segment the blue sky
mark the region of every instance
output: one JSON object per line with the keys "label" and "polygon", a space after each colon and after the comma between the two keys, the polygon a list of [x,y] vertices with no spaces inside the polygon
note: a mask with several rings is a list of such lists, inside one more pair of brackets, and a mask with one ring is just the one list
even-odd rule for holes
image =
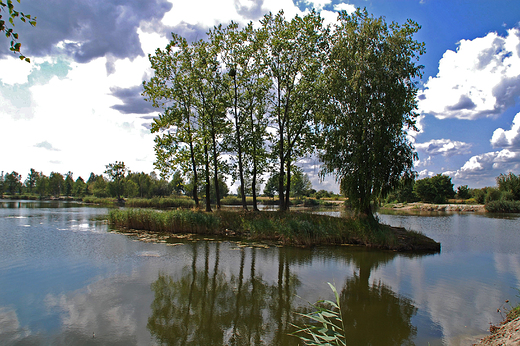
{"label": "blue sky", "polygon": [[[24,53],[32,58],[32,64],[21,62],[8,51],[9,40],[0,38],[0,147],[0,172],[16,171],[25,176],[31,167],[48,175],[52,170],[64,174],[71,170],[75,177],[87,178],[90,172],[103,173],[106,164],[123,160],[132,171],[153,171],[153,136],[146,127],[157,112],[140,97],[141,83],[153,74],[146,55],[166,46],[171,31],[192,39],[203,38],[208,29],[220,23],[257,21],[266,13],[284,10],[287,18],[316,8],[328,22],[333,21],[339,8],[351,11],[357,7],[366,7],[370,13],[401,24],[410,18],[423,26],[415,38],[426,43],[426,53],[419,62],[425,66],[419,93],[419,132],[412,135],[419,157],[415,167],[421,178],[441,173],[450,175],[455,185],[478,187],[495,185],[495,176],[509,172],[520,173],[520,114],[520,54],[520,2],[513,0],[506,1],[376,0],[354,0],[341,2],[334,0],[234,0],[214,1],[152,0],[146,1],[22,0],[19,9],[38,17],[35,29],[21,23],[16,25]],[[332,177],[320,183],[317,174],[317,159],[306,159],[299,163],[310,176],[315,188],[338,191]]]}

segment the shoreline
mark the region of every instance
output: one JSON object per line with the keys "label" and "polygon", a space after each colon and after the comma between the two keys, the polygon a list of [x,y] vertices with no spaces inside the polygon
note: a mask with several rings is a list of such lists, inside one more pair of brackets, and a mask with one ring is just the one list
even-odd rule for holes
{"label": "shoreline", "polygon": [[419,202],[412,203],[398,203],[391,206],[385,207],[380,207],[379,210],[391,210],[414,211],[428,211],[451,212],[465,212],[486,213],[485,206],[484,204],[435,204]]}

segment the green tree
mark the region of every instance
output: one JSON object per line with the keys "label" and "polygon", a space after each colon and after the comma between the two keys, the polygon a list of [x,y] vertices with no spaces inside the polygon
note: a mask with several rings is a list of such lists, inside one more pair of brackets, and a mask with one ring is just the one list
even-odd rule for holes
{"label": "green tree", "polygon": [[156,157],[155,166],[163,175],[167,176],[179,168],[185,176],[191,173],[193,183],[191,194],[198,209],[199,205],[198,193],[199,179],[199,168],[201,164],[201,144],[198,120],[195,107],[197,100],[194,85],[194,54],[193,49],[183,37],[172,33],[172,39],[164,50],[157,49],[155,55],[149,57],[154,74],[149,82],[143,82],[144,90],[143,94],[147,100],[152,102],[154,107],[161,107],[165,110],[152,125],[151,133],[157,133],[155,140],[155,148]]}
{"label": "green tree", "polygon": [[175,194],[180,195],[184,193],[185,185],[184,180],[180,172],[179,171],[175,171],[170,182],[171,189]]}
{"label": "green tree", "polygon": [[108,196],[107,189],[107,182],[103,176],[101,175],[97,175],[99,176],[96,176],[94,181],[92,185],[92,191],[95,197],[106,197]]}
{"label": "green tree", "polygon": [[117,162],[106,165],[106,169],[103,173],[107,174],[111,181],[111,187],[113,191],[114,196],[121,200],[124,192],[124,180],[125,176],[128,171],[123,161],[120,162],[116,161]]}
{"label": "green tree", "polygon": [[51,172],[50,176],[49,177],[49,192],[54,196],[58,197],[61,195],[64,185],[64,179],[63,175],[57,172]]}
{"label": "green tree", "polygon": [[375,18],[364,11],[358,9],[354,14],[350,15],[343,11],[339,15],[330,40],[331,49],[326,73],[330,109],[322,117],[324,144],[320,156],[323,162],[322,174],[333,173],[354,209],[373,218],[371,202],[379,198],[384,198],[399,182],[402,177],[413,175],[413,161],[416,156],[413,146],[407,139],[406,129],[415,129],[417,85],[415,80],[421,76],[422,66],[416,64],[415,60],[425,52],[423,44],[412,39],[421,26],[410,20],[401,26],[395,23],[387,25],[384,18]]}
{"label": "green tree", "polygon": [[500,176],[496,178],[497,184],[500,191],[511,192],[513,196],[514,200],[520,200],[520,177],[516,175],[511,172],[507,174],[500,174]]}
{"label": "green tree", "polygon": [[73,178],[73,174],[70,170],[66,175],[64,182],[64,192],[66,196],[71,196],[73,193],[74,182]]}
{"label": "green tree", "polygon": [[87,190],[86,188],[87,184],[85,182],[82,178],[83,177],[78,177],[74,183],[72,189],[72,195],[78,197],[83,197],[85,194]]}
{"label": "green tree", "polygon": [[39,173],[32,168],[31,168],[29,173],[25,181],[25,185],[29,192],[30,193],[32,193],[32,191],[35,186],[37,180],[39,176]]}
{"label": "green tree", "polygon": [[46,176],[41,172],[38,177],[35,184],[36,190],[40,196],[41,197],[48,195],[50,193],[49,188],[49,178]]}
{"label": "green tree", "polygon": [[[314,11],[302,18],[297,16],[290,21],[286,21],[282,11],[275,16],[268,14],[261,20],[262,28],[267,39],[268,54],[265,59],[264,67],[273,84],[270,99],[272,104],[271,113],[276,129],[276,138],[273,148],[279,164],[278,175],[279,179],[278,186],[280,210],[285,210],[289,209],[291,171],[292,164],[299,158],[309,153],[312,149],[315,142],[313,125],[315,113],[320,110],[319,96],[322,90],[321,85],[324,62],[327,43],[322,24],[322,18]],[[289,181],[286,185],[284,190],[284,181]]]}
{"label": "green tree", "polygon": [[17,172],[13,171],[14,172],[9,173],[4,176],[4,185],[5,191],[11,195],[22,192],[21,191],[22,184],[21,181],[21,177]]}
{"label": "green tree", "polygon": [[457,186],[457,197],[463,199],[469,199],[470,197],[470,190],[468,187],[468,185]]}
{"label": "green tree", "polygon": [[1,171],[0,176],[0,196],[2,196],[4,192],[5,187],[4,180],[4,175],[3,171]]}
{"label": "green tree", "polygon": [[414,191],[417,195],[420,200],[424,202],[445,203],[447,199],[454,197],[455,193],[453,189],[453,184],[451,181],[451,177],[445,175],[437,174],[436,176],[424,178],[416,181],[414,185]]}
{"label": "green tree", "polygon": [[312,184],[307,174],[303,173],[303,170],[299,167],[293,165],[293,172],[291,182],[291,192],[294,196],[298,197],[305,196],[309,196],[312,189]]}
{"label": "green tree", "polygon": [[126,179],[124,183],[124,185],[125,197],[129,198],[133,198],[138,196],[139,194],[139,188],[137,184],[132,180],[128,179]]}
{"label": "green tree", "polygon": [[[0,31],[5,33],[6,38],[11,39],[10,44],[10,51],[16,54],[19,54],[19,59],[27,61],[25,62],[30,62],[30,58],[26,57],[21,54],[21,43],[17,42],[19,37],[18,33],[14,32],[14,26],[15,28],[14,20],[18,18],[25,23],[29,23],[32,27],[36,26],[36,17],[33,17],[29,14],[25,14],[22,12],[15,10],[14,5],[12,0],[0,0]],[[7,14],[7,23],[2,14],[1,13]],[[20,3],[20,0],[15,0],[19,3]]]}

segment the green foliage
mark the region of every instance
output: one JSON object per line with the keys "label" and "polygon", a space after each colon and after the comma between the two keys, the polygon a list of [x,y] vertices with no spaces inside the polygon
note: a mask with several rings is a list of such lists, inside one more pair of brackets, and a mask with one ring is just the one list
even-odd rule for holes
{"label": "green foliage", "polygon": [[506,191],[511,193],[514,200],[520,200],[520,177],[516,175],[511,172],[510,171],[507,175],[503,174],[496,178],[497,184],[500,191]]}
{"label": "green foliage", "polygon": [[64,184],[64,179],[63,175],[57,172],[51,172],[50,176],[49,177],[49,190],[50,194],[56,197],[60,196],[63,190]]}
{"label": "green foliage", "polygon": [[489,202],[485,204],[485,207],[486,211],[490,212],[503,213],[520,213],[520,201],[500,200],[495,200]]}
{"label": "green foliage", "polygon": [[[14,32],[14,26],[15,28],[14,19],[19,18],[23,23],[28,23],[32,26],[36,26],[36,17],[34,17],[29,14],[25,14],[22,12],[16,11],[12,0],[0,0],[0,31],[4,32],[6,37],[11,39],[10,44],[10,50],[14,53],[19,54],[19,59],[27,61],[25,62],[30,62],[30,58],[26,57],[21,54],[21,43],[17,42],[19,37],[18,33]],[[2,13],[7,13],[7,22],[3,17]],[[16,1],[20,4],[20,0]]]}
{"label": "green foliage", "polygon": [[4,189],[8,194],[13,195],[17,193],[20,194],[22,185],[21,181],[21,177],[17,172],[13,171],[14,172],[8,173],[4,176]]}
{"label": "green foliage", "polygon": [[461,199],[468,199],[471,197],[470,192],[470,188],[469,190],[468,185],[464,185],[462,186],[458,186],[457,189],[457,197]]}
{"label": "green foliage", "polygon": [[150,199],[136,198],[130,198],[126,200],[125,205],[126,207],[139,208],[155,208],[159,209],[182,208],[193,208],[195,205],[193,200],[187,198],[175,197],[155,197]]}
{"label": "green foliage", "polygon": [[422,66],[418,65],[413,61],[425,52],[424,45],[412,39],[421,26],[409,19],[403,26],[393,23],[388,26],[383,18],[375,18],[358,9],[354,14],[349,15],[345,12],[341,12],[330,39],[330,55],[325,76],[328,84],[328,102],[330,109],[322,116],[324,142],[323,151],[320,156],[324,163],[322,174],[334,173],[340,184],[341,189],[348,198],[354,209],[372,217],[371,202],[377,199],[383,198],[394,188],[398,186],[400,178],[412,176],[413,161],[416,156],[413,146],[407,139],[407,129],[415,129],[417,88],[416,79],[421,77]]}
{"label": "green foliage", "polygon": [[335,286],[329,282],[328,284],[335,296],[335,301],[327,300],[320,300],[310,306],[316,311],[306,314],[298,314],[311,322],[311,324],[307,324],[303,327],[293,325],[297,330],[290,334],[298,338],[306,345],[319,345],[342,346],[346,345],[347,340],[341,310],[340,297]]}
{"label": "green foliage", "polygon": [[470,196],[479,204],[484,204],[487,188],[482,188],[484,189],[470,189]]}
{"label": "green foliage", "polygon": [[487,188],[487,189],[484,201],[485,204],[487,204],[493,201],[497,201],[501,199],[502,194],[501,191],[496,188],[491,187]]}
{"label": "green foliage", "polygon": [[110,189],[111,195],[115,195],[120,200],[124,192],[124,179],[127,172],[128,171],[123,161],[120,162],[116,161],[117,162],[106,165],[106,169],[104,173],[107,174],[112,183],[109,187]]}
{"label": "green foliage", "polygon": [[453,198],[455,194],[453,188],[453,184],[451,181],[451,177],[445,175],[437,174],[436,176],[424,178],[416,181],[413,189],[415,193],[421,201],[425,202],[436,203],[446,203],[448,199]]}

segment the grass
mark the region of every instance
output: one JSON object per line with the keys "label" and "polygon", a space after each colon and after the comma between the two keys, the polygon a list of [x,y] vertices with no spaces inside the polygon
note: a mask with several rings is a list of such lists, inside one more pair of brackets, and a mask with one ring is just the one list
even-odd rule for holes
{"label": "grass", "polygon": [[159,209],[180,208],[191,208],[195,206],[195,203],[192,199],[180,197],[155,197],[150,199],[136,198],[130,198],[125,201],[125,206],[129,207],[138,208],[155,208]]}
{"label": "grass", "polygon": [[267,211],[259,212],[227,211],[218,211],[213,213],[191,210],[179,210],[159,211],[139,209],[126,209],[122,210],[110,210],[109,215],[109,222],[113,227],[148,231],[162,233],[190,233],[206,235],[215,235],[239,237],[254,240],[274,241],[280,244],[302,246],[354,244],[399,251],[440,251],[440,244],[421,234],[379,224],[362,219],[350,218],[341,218],[307,213]]}

